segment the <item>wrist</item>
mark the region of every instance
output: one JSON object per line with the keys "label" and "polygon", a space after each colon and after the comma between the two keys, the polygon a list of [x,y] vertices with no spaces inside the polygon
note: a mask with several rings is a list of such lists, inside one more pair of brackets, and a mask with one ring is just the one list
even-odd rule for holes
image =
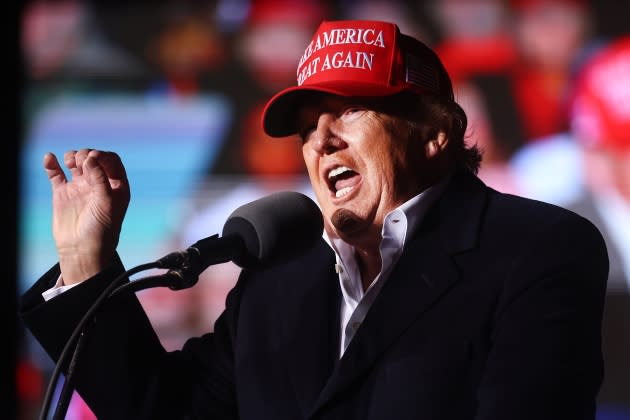
{"label": "wrist", "polygon": [[109,260],[95,254],[77,251],[79,252],[59,252],[59,264],[61,272],[61,277],[64,285],[69,285],[79,283],[92,277],[99,273],[106,267]]}

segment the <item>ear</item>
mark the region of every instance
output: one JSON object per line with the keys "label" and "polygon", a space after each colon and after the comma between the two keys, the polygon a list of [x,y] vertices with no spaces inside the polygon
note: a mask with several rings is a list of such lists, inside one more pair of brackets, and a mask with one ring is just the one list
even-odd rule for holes
{"label": "ear", "polygon": [[434,158],[443,151],[446,147],[448,143],[448,139],[446,135],[443,131],[439,131],[436,138],[428,141],[425,145],[425,152],[428,159]]}

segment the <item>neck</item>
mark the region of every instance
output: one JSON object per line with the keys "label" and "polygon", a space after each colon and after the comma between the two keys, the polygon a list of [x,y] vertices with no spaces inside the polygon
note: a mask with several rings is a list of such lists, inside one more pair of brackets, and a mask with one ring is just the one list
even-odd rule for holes
{"label": "neck", "polygon": [[361,276],[362,285],[365,292],[370,285],[371,285],[381,270],[382,264],[379,247],[377,243],[376,247],[366,248],[355,248],[356,256]]}

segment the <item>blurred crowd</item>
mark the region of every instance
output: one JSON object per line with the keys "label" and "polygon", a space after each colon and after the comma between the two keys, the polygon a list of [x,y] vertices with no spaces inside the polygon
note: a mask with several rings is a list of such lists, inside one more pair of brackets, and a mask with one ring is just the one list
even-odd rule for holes
{"label": "blurred crowd", "polygon": [[[279,89],[294,84],[297,61],[322,19],[366,19],[395,21],[403,33],[412,34],[437,50],[453,80],[456,98],[469,116],[468,141],[478,144],[484,152],[480,178],[495,189],[557,204],[583,214],[599,226],[606,238],[611,258],[611,273],[603,336],[608,375],[602,389],[600,418],[619,418],[630,411],[630,153],[630,6],[624,2],[576,0],[432,0],[415,2],[388,0],[217,0],[133,2],[62,0],[53,1],[33,0],[25,3],[20,19],[24,80],[24,124],[27,128],[40,106],[61,91],[114,89],[184,101],[209,92],[223,98],[230,112],[225,114],[227,129],[214,154],[207,159],[199,185],[190,188],[199,196],[164,249],[185,246],[221,230],[221,224],[232,209],[277,189],[294,189],[310,194],[298,142],[266,139],[259,123],[264,102]],[[223,308],[223,299],[239,274],[237,266],[227,263],[209,268],[197,286],[173,297],[156,288],[140,295],[167,348],[176,349],[187,336],[206,332]],[[18,358],[18,391],[23,419],[37,412],[48,372],[43,372],[25,356]],[[67,418],[90,419],[89,410],[76,399]]]}

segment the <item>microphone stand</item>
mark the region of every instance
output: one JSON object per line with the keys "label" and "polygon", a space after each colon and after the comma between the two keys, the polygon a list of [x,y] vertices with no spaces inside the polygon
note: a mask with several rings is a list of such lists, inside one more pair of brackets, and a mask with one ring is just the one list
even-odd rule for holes
{"label": "microphone stand", "polygon": [[[61,352],[50,380],[44,399],[39,419],[46,420],[55,388],[66,360],[73,345],[75,345],[53,419],[62,420],[67,410],[72,394],[72,379],[84,338],[87,334],[86,324],[93,319],[94,314],[106,300],[125,291],[136,291],[152,287],[167,286],[173,290],[178,290],[191,287],[197,283],[199,274],[210,265],[218,263],[230,261],[234,255],[239,255],[244,248],[243,239],[238,235],[230,235],[223,238],[214,235],[198,241],[186,250],[173,252],[153,262],[139,265],[119,275],[99,296],[76,326]],[[151,268],[163,268],[170,269],[166,274],[148,277],[124,283],[132,275]]]}
{"label": "microphone stand", "polygon": [[[196,281],[191,284],[189,279],[184,283],[184,274],[179,270],[170,270],[169,272],[160,275],[145,277],[119,286],[107,297],[111,298],[119,294],[124,291],[137,291],[148,288],[153,287],[167,286],[174,290],[182,289],[194,285]],[[88,331],[88,325],[81,332],[77,340],[71,360],[70,360],[68,369],[53,417],[53,420],[63,420],[67,412],[74,388],[72,384],[73,377],[79,354],[81,350]]]}
{"label": "microphone stand", "polygon": [[[140,265],[120,275],[102,292],[77,325],[62,351],[50,379],[43,403],[39,420],[46,420],[52,399],[55,387],[58,381],[63,366],[72,346],[76,342],[65,379],[53,417],[54,420],[63,420],[67,411],[73,392],[72,381],[79,354],[87,334],[86,324],[92,320],[94,314],[106,300],[128,290],[137,291],[152,287],[160,287],[167,286],[173,290],[178,290],[191,287],[198,281],[199,267],[198,261],[181,252],[174,252],[154,262]],[[121,284],[124,280],[141,271],[153,268],[167,268],[174,266],[183,266],[183,268],[170,270],[164,274],[147,277]]]}

